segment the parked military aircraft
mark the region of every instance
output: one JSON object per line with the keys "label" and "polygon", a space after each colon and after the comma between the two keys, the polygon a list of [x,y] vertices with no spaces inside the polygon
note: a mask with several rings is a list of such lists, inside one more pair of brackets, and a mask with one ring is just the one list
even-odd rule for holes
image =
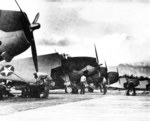
{"label": "parked military aircraft", "polygon": [[[33,31],[40,28],[40,24],[38,23],[37,22],[39,17],[39,13],[37,13],[33,22],[31,23],[30,23],[26,13],[22,11],[22,10],[17,1],[15,0],[15,1],[18,6],[20,10],[21,11],[14,11],[4,10],[0,10],[0,61],[5,60],[6,62],[10,62],[13,58],[14,57],[20,54],[26,50],[31,46],[31,49],[33,61],[34,62],[33,64],[35,67],[35,71],[38,72],[37,52],[36,49],[35,42],[34,38]],[[7,65],[2,67],[1,70],[1,74],[4,76],[9,76],[14,71],[14,67],[6,63]]]}
{"label": "parked military aircraft", "polygon": [[[92,84],[94,79],[94,81],[96,81],[98,74],[98,69],[97,69],[99,66],[97,62],[96,63],[96,58],[90,57],[71,57],[67,55],[63,54],[62,55],[57,53],[53,53],[51,54],[50,54],[38,56],[38,60],[39,70],[44,73],[48,73],[52,78],[54,86],[53,89],[60,88],[58,89],[63,88],[64,90],[67,86],[67,91],[74,91],[74,89],[79,89],[79,82],[80,78],[84,71],[88,71],[89,81],[89,85],[92,78]],[[13,80],[13,86],[17,88],[18,89],[22,89],[26,87],[27,86],[32,85],[36,83],[36,81],[33,75],[33,74],[35,71],[33,62],[31,57],[28,57],[28,58],[13,60],[10,62],[2,62],[0,65],[1,69],[0,70],[0,79],[3,80]]]}
{"label": "parked military aircraft", "polygon": [[4,60],[8,62],[10,62],[14,56],[20,54],[26,50],[31,46],[32,53],[36,71],[38,71],[37,60],[37,55],[35,43],[33,33],[33,31],[40,28],[40,24],[38,23],[37,22],[39,17],[39,13],[38,12],[33,22],[31,24],[25,12],[23,12],[16,0],[15,0],[20,10],[21,11],[16,11],[0,10],[0,61]]}
{"label": "parked military aircraft", "polygon": [[[70,93],[72,92],[77,93],[79,88],[80,82],[80,78],[86,70],[88,72],[87,75],[87,80],[88,86],[87,86],[90,91],[93,92],[94,85],[99,87],[102,86],[103,92],[105,94],[107,90],[106,85],[107,84],[112,84],[118,81],[119,77],[119,76],[118,72],[107,72],[107,65],[105,62],[105,67],[100,66],[103,64],[99,64],[98,54],[97,53],[96,47],[95,45],[95,50],[96,58],[92,57],[71,57],[64,55],[64,59],[62,61],[62,66],[54,69],[52,69],[52,71],[51,75],[54,80],[56,83],[57,88],[65,88],[66,90],[66,92]],[[104,84],[103,81],[103,76],[106,80],[106,82]],[[65,80],[65,85],[62,83],[59,82],[64,82]]]}
{"label": "parked military aircraft", "polygon": [[126,90],[126,95],[130,95],[130,92],[133,91],[133,95],[136,95],[136,92],[135,87],[136,87],[140,84],[139,79],[138,77],[134,77],[133,75],[129,76],[127,75],[122,76],[126,79],[126,81],[123,86],[124,86],[124,87],[127,91]]}
{"label": "parked military aircraft", "polygon": [[[105,77],[107,81],[106,82],[107,86],[108,85],[112,84],[118,81],[119,79],[119,72],[117,67],[117,72],[113,71],[108,71],[108,68],[106,62],[105,63],[105,67],[101,67],[101,65],[99,68],[101,75]],[[95,50],[97,63],[99,63],[99,61],[96,47],[95,45]]]}
{"label": "parked military aircraft", "polygon": [[119,77],[120,79],[120,83],[118,83],[118,82],[113,85],[111,85],[112,88],[125,89],[126,91],[126,95],[130,95],[132,91],[132,95],[136,95],[136,90],[144,90],[144,91],[148,90],[146,91],[150,90],[150,79],[147,77],[140,76],[140,77],[132,75],[128,75],[126,74],[124,75]]}
{"label": "parked military aircraft", "polygon": [[97,67],[99,66],[96,61],[96,58],[90,57],[70,57],[65,55],[63,59],[62,60],[62,64],[61,66],[54,69],[52,69],[51,75],[54,80],[56,83],[56,87],[59,88],[65,88],[66,86],[66,92],[71,93],[73,91],[74,93],[74,90],[72,89],[78,90],[79,89],[80,79],[80,78],[83,74],[83,72],[88,71],[87,76],[88,74],[88,77],[92,75],[97,73]]}
{"label": "parked military aircraft", "polygon": [[[8,63],[9,62],[1,62],[0,65],[0,81],[2,81],[6,83],[6,86],[10,86],[15,87],[15,89],[23,90],[26,89],[33,90],[35,94],[34,95],[30,94],[28,91],[29,95],[33,95],[31,97],[38,97],[40,96],[38,95],[43,93],[43,84],[42,86],[38,86],[37,81],[34,76],[35,71],[34,64],[31,56],[27,58],[12,60],[12,61]],[[50,75],[51,71],[51,69],[56,68],[60,66],[61,66],[61,55],[58,54],[58,53],[55,53],[46,55],[38,56],[38,58],[39,70],[43,73],[37,72],[37,73],[41,75],[48,74]],[[7,80],[11,80],[11,83],[7,83]],[[32,91],[31,93],[33,93]]]}

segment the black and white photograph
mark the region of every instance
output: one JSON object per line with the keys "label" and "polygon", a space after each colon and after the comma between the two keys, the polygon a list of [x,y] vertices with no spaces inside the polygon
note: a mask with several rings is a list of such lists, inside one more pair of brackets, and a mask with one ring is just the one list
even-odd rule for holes
{"label": "black and white photograph", "polygon": [[148,121],[150,118],[150,45],[150,0],[0,0],[0,120],[3,121]]}

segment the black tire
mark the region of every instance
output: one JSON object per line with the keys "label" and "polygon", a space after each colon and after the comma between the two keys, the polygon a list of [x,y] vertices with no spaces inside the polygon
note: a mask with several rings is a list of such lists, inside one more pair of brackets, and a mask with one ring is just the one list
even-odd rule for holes
{"label": "black tire", "polygon": [[94,89],[90,87],[89,88],[89,92],[93,93],[94,91]]}
{"label": "black tire", "polygon": [[86,87],[85,90],[85,92],[89,92],[89,87]]}
{"label": "black tire", "polygon": [[150,84],[147,84],[146,86],[146,90],[149,91],[150,91]]}
{"label": "black tire", "polygon": [[73,88],[72,93],[73,94],[78,94],[78,89],[77,88]]}
{"label": "black tire", "polygon": [[73,90],[71,86],[67,86],[69,87],[65,87],[65,91],[66,93],[71,94]]}
{"label": "black tire", "polygon": [[105,95],[107,92],[107,88],[106,84],[103,84],[103,94]]}
{"label": "black tire", "polygon": [[35,86],[31,86],[30,88],[29,97],[32,98],[40,98],[40,92],[41,92],[39,88]]}

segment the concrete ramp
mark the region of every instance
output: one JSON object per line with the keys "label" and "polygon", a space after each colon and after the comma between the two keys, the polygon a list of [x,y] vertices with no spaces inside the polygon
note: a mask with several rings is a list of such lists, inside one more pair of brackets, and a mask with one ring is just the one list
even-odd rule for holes
{"label": "concrete ramp", "polygon": [[54,106],[43,108],[41,108],[33,110],[25,111],[4,116],[1,116],[0,119],[3,121],[53,121],[148,121],[150,118],[149,111],[150,113],[150,97],[148,96],[134,96],[114,95],[112,95],[107,96],[102,96],[99,98],[71,103]]}

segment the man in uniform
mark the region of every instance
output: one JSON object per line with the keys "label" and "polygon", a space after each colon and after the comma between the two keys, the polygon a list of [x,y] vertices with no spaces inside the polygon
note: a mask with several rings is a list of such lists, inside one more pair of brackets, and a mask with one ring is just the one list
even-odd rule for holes
{"label": "man in uniform", "polygon": [[133,78],[131,74],[131,79],[128,79],[127,77],[126,81],[127,79],[126,86],[127,92],[126,90],[126,95],[130,95],[130,91],[134,92],[133,93],[132,95],[136,95],[136,93],[135,86],[140,82],[135,80],[136,79],[132,79]]}
{"label": "man in uniform", "polygon": [[48,98],[49,93],[50,85],[52,79],[51,78],[47,76],[45,80],[44,78],[44,92],[42,93],[44,93],[42,98]]}
{"label": "man in uniform", "polygon": [[98,77],[97,85],[99,86],[101,94],[103,91],[103,94],[106,94],[107,90],[106,84],[107,82],[105,77],[104,76]]}
{"label": "man in uniform", "polygon": [[9,92],[9,89],[8,91],[6,84],[5,86],[5,82],[1,82],[0,85],[0,100],[4,99],[3,98],[3,96],[13,97],[14,95]]}
{"label": "man in uniform", "polygon": [[103,94],[106,94],[107,90],[106,84],[107,82],[105,77],[103,75],[102,87],[103,85]]}
{"label": "man in uniform", "polygon": [[87,79],[86,75],[87,76],[88,71],[84,71],[83,74],[80,79],[81,86],[81,90],[80,94],[84,94],[85,92],[85,84]]}

